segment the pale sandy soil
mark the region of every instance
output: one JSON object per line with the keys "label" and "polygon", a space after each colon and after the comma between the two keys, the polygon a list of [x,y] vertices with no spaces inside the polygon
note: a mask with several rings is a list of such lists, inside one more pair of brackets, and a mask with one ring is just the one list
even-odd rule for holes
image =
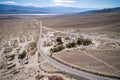
{"label": "pale sandy soil", "polygon": [[75,67],[82,70],[98,73],[105,75],[109,75],[113,76],[111,75],[119,76],[120,74],[119,65],[120,65],[119,63],[120,57],[119,53],[120,51],[115,51],[111,52],[110,50],[102,51],[102,52],[99,50],[100,51],[94,50],[83,51],[79,50],[70,50],[68,51],[64,51],[56,53],[51,57],[53,57],[61,62],[62,62],[70,66]]}
{"label": "pale sandy soil", "polygon": [[[24,58],[23,60],[19,60],[18,58],[18,54],[20,54],[25,50],[26,50],[27,45],[37,39],[39,30],[38,20],[37,22],[36,19],[0,19],[0,42],[1,46],[0,51],[0,65],[3,65],[4,62],[4,68],[0,69],[0,80],[39,80],[35,77],[38,75],[43,76],[40,80],[47,80],[57,78],[57,80],[60,78],[64,80],[77,80],[82,79],[87,80],[87,79],[80,77],[75,77],[75,75],[73,75],[66,73],[61,73],[59,69],[58,69],[53,65],[50,63],[49,63],[39,55],[38,55],[39,53],[37,52],[33,55],[31,56],[29,53],[27,54],[29,59],[28,60],[28,64],[24,64]],[[13,49],[12,52],[9,52],[5,54],[4,51],[3,45],[5,44],[9,45],[10,40],[18,40],[18,46],[14,48],[11,49]],[[11,54],[15,54],[15,59],[14,59],[11,61],[6,61],[5,56],[8,55],[13,55]],[[14,67],[11,69],[7,69],[6,62],[8,63],[12,63],[11,62],[16,64],[16,67]],[[16,71],[20,71],[18,73],[14,74]],[[16,50],[19,49],[18,51]]]}
{"label": "pale sandy soil", "polygon": [[[119,76],[120,75],[120,71],[119,67],[120,63],[120,54],[119,56],[120,50],[119,52],[120,46],[120,20],[119,16],[120,16],[119,12],[109,12],[107,13],[93,14],[79,15],[81,14],[74,15],[62,16],[58,16],[56,17],[43,19],[43,21],[44,29],[45,29],[52,32],[58,31],[62,31],[66,32],[69,30],[78,30],[81,32],[76,34],[82,34],[80,33],[87,34],[93,38],[94,45],[87,47],[81,46],[84,48],[79,50],[78,49],[80,48],[75,48],[77,49],[71,51],[71,48],[68,52],[68,50],[64,50],[60,52],[56,53],[52,53],[54,54],[53,57],[59,60],[60,60],[60,62],[67,64],[67,65],[76,67],[86,71],[86,70],[92,72],[104,74],[114,76]],[[61,35],[54,36],[55,38],[58,36],[64,37],[65,36],[61,34]],[[99,39],[94,39],[92,36],[94,35],[96,38],[99,37]],[[83,35],[84,38],[87,35]],[[116,39],[114,40],[112,42],[112,39]],[[118,42],[114,41],[117,40]],[[68,32],[71,33],[73,32]],[[71,36],[73,35],[68,35]],[[111,38],[111,42],[110,40]],[[105,40],[102,40],[103,39]],[[82,51],[83,50],[85,51]]]}
{"label": "pale sandy soil", "polygon": [[[2,50],[2,46],[6,45],[7,44],[8,46],[8,41],[16,38],[16,37],[21,39],[22,42],[23,40],[23,46],[21,43],[22,49],[21,47],[20,53],[24,50],[25,46],[24,42],[30,38],[32,34],[34,38],[35,41],[38,37],[39,33],[39,21],[36,19],[0,19],[0,48],[1,52],[0,57],[3,60],[2,65],[5,63],[4,66],[5,65],[3,69],[0,69],[0,79],[3,80],[37,80],[39,79],[35,77],[39,75],[43,77],[39,80],[45,80],[50,79],[51,76],[58,76],[62,77],[63,80],[86,80],[86,79],[81,77],[77,77],[74,75],[69,74],[64,72],[60,73],[59,72],[51,73],[49,72],[60,71],[60,70],[55,67],[55,66],[50,63],[46,62],[46,61],[36,54],[32,56],[29,56],[29,62],[30,63],[21,65],[17,64],[17,67],[15,67],[11,69],[6,69],[6,59],[4,59],[5,55],[4,56]],[[55,53],[55,54],[51,56],[66,64],[72,67],[75,67],[85,71],[93,72],[103,74],[103,75],[118,76],[120,75],[120,69],[119,67],[120,63],[120,59],[119,55],[120,51],[119,52],[120,47],[116,48],[116,42],[114,46],[113,43],[109,43],[113,46],[108,48],[108,43],[101,47],[98,47],[102,45],[97,44],[97,48],[94,49],[96,50],[90,50],[93,48],[87,48],[83,51],[80,49],[63,50],[62,52]],[[44,28],[43,29],[43,33],[47,33],[47,31],[54,31],[59,30],[66,31],[69,29],[79,29],[81,33],[92,33],[96,34],[98,33],[105,34],[109,37],[113,38],[114,39],[120,39],[120,34],[119,36],[120,29],[119,24],[120,26],[120,20],[119,16],[120,16],[119,12],[114,12],[116,13],[104,13],[100,14],[84,15],[77,15],[63,16],[51,18],[42,19]],[[18,62],[17,57],[16,56],[14,61],[13,59],[13,62]],[[15,70],[21,71],[19,73],[15,74],[14,75]],[[40,60],[38,64],[36,60]],[[101,40],[100,44],[101,44],[105,41],[102,42]],[[47,52],[49,51],[47,47]],[[13,49],[13,53],[15,53],[14,51]],[[100,50],[103,49],[105,50]],[[37,56],[38,58],[35,57]]]}

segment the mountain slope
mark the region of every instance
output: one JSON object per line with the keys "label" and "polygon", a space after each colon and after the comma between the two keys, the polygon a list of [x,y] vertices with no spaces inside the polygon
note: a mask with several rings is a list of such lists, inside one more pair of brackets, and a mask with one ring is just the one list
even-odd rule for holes
{"label": "mountain slope", "polygon": [[91,32],[100,31],[100,32],[105,31],[120,32],[120,11],[116,10],[118,11],[105,12],[92,14],[76,14],[70,15],[58,16],[56,17],[43,19],[43,25],[46,26],[47,26],[54,29],[67,30],[72,28],[75,29],[80,29],[82,31],[93,31]]}
{"label": "mountain slope", "polygon": [[92,10],[84,12],[80,12],[79,14],[85,14],[96,13],[100,13],[111,12],[120,11],[120,7],[116,7],[114,8],[110,8],[98,10]]}
{"label": "mountain slope", "polygon": [[28,14],[32,13],[35,14],[33,13],[38,14],[42,14],[40,13],[45,14],[51,14],[49,13],[54,14],[66,14],[75,13],[87,11],[92,9],[86,8],[81,8],[67,7],[58,6],[48,7],[35,7],[27,6],[29,7],[14,5],[5,5],[1,4],[0,7],[0,14]]}
{"label": "mountain slope", "polygon": [[22,14],[31,13],[48,13],[49,10],[41,8],[33,7],[27,7],[15,5],[0,5],[0,14],[10,14],[14,13],[15,14],[19,14],[24,13]]}

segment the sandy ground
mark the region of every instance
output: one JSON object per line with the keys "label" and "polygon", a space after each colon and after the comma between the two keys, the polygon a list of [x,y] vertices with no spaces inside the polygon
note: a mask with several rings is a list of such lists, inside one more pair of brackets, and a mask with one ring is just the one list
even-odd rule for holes
{"label": "sandy ground", "polygon": [[[35,53],[36,54],[31,56],[29,53],[27,54],[29,59],[28,60],[28,64],[24,64],[24,58],[23,60],[19,60],[18,58],[18,54],[22,53],[26,48],[27,45],[35,40],[36,40],[37,36],[38,36],[38,32],[39,28],[38,21],[35,20],[37,19],[0,19],[0,42],[1,46],[0,51],[0,63],[2,66],[4,62],[4,68],[0,68],[0,80],[38,80],[38,79],[39,78],[39,80],[53,80],[53,79],[57,78],[57,80],[61,79],[62,80],[77,80],[81,79],[83,80],[87,80],[87,79],[70,74],[63,72],[62,72],[53,65],[50,63],[49,63],[39,55],[38,51]],[[12,51],[7,53],[4,53],[4,48],[2,47],[6,44],[9,45],[10,40],[18,40],[18,46],[14,48],[12,48]],[[15,58],[11,61],[9,61],[4,57],[7,55],[13,55],[11,54],[15,54]],[[10,69],[7,69],[7,63],[15,63],[16,65],[17,66]],[[22,42],[20,41],[21,39],[22,41]],[[38,77],[37,76],[39,75],[39,77]],[[18,52],[17,50],[18,48]]]}
{"label": "sandy ground", "polygon": [[[30,59],[28,64],[21,65],[17,64],[17,66],[11,69],[6,69],[6,59],[4,59],[5,56],[2,47],[7,44],[8,46],[8,41],[13,39],[13,40],[17,38],[22,39],[20,40],[25,41],[29,39],[32,34],[35,41],[38,37],[39,33],[39,21],[36,19],[0,19],[0,57],[0,61],[3,60],[4,65],[5,65],[3,69],[0,69],[0,80],[39,80],[37,79],[44,80],[48,80],[52,78],[53,80],[53,76],[57,76],[57,78],[61,78],[61,76],[63,80],[87,80],[87,79],[73,75],[63,72],[62,72],[53,65],[40,57],[37,53],[37,51],[34,56],[29,56],[29,60]],[[120,34],[119,36],[120,28],[120,16],[119,12],[115,12],[111,13],[93,14],[88,15],[84,15],[76,14],[78,15],[60,16],[42,19],[43,24],[44,26],[43,31],[44,35],[48,31],[54,31],[59,30],[66,31],[70,29],[75,29],[80,30],[81,33],[92,33],[96,34],[98,33],[105,34],[109,37],[113,38],[114,39],[120,39]],[[115,76],[119,76],[120,74],[120,61],[119,48],[120,47],[116,48],[111,47],[108,49],[107,43],[104,47],[96,47],[100,49],[98,51],[97,49],[93,50],[87,48],[83,51],[80,49],[62,50],[64,51],[56,53],[51,57],[53,57],[66,64],[73,67],[79,68],[86,71],[87,70],[92,72],[96,72],[102,74],[110,75]],[[21,44],[22,47],[20,52],[24,51],[25,46],[24,41],[23,43],[24,45]],[[14,61],[13,59],[13,62],[18,62],[17,58],[16,56]],[[14,74],[15,71],[19,71],[18,73]],[[12,53],[16,53],[14,51],[14,49]],[[107,49],[105,50],[100,50],[102,49]],[[102,43],[105,41],[101,42]]]}
{"label": "sandy ground", "polygon": [[[76,50],[68,50],[70,51],[65,51],[59,52],[54,54],[53,57],[61,62],[62,62],[69,65],[70,66],[76,67],[76,68],[89,71],[102,74],[109,75],[114,75],[119,76],[120,74],[119,66],[120,64],[119,65],[120,61],[119,63],[120,58],[119,55],[120,57],[119,53],[120,51],[116,52],[118,51],[115,51],[111,52],[110,50],[102,51],[102,53],[99,49],[99,51],[93,50],[86,51]],[[94,52],[91,52],[92,51]]]}
{"label": "sandy ground", "polygon": [[[83,33],[80,30],[80,33],[75,33],[78,34],[82,34],[83,36],[87,36],[83,34],[86,34],[90,36],[96,36],[96,39],[94,39],[94,37],[93,38],[94,43],[92,44],[95,44],[87,47],[85,46],[81,46],[77,48],[69,49],[68,50],[66,49],[62,51],[57,53],[53,53],[52,57],[61,62],[72,67],[75,67],[81,70],[82,70],[95,73],[97,74],[99,73],[103,75],[110,76],[117,76],[117,78],[120,74],[119,64],[120,62],[119,63],[120,57],[119,58],[120,49],[119,51],[120,47],[118,42],[115,41],[118,40],[119,42],[119,35],[118,38],[113,37],[111,38],[107,35],[108,34],[102,33],[102,34],[98,32],[99,33],[93,33],[89,32]],[[44,29],[45,29],[51,32],[59,31],[59,29],[55,28],[44,27]],[[67,36],[74,36],[72,35],[68,35],[70,34],[65,35],[65,33],[63,35],[62,33],[54,36],[57,36],[55,37],[60,36],[62,37]],[[114,39],[116,39],[111,42],[107,40],[109,39]],[[45,50],[49,52],[49,49],[48,51],[46,46]],[[85,49],[83,52],[82,48],[86,48]],[[117,34],[117,33],[118,32],[114,33]],[[66,32],[68,31],[64,31]],[[98,36],[98,40],[97,38]]]}

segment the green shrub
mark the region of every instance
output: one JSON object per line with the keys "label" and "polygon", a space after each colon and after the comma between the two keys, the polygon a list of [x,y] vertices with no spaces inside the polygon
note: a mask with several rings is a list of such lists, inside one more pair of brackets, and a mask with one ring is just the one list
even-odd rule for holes
{"label": "green shrub", "polygon": [[58,45],[57,47],[51,48],[52,53],[53,52],[57,52],[62,50],[65,49],[64,45],[60,44],[62,45]]}
{"label": "green shrub", "polygon": [[92,41],[88,39],[84,39],[83,44],[84,45],[88,45],[92,44]]}
{"label": "green shrub", "polygon": [[82,45],[83,39],[82,38],[78,38],[77,41],[77,45]]}
{"label": "green shrub", "polygon": [[85,46],[92,44],[92,41],[88,39],[78,38],[77,40],[77,44],[80,45],[87,45]]}
{"label": "green shrub", "polygon": [[17,58],[21,59],[25,58],[27,54],[26,50],[25,52],[24,50],[23,53],[19,54],[19,57]]}
{"label": "green shrub", "polygon": [[66,44],[67,49],[68,48],[72,48],[76,46],[76,42],[70,42]]}
{"label": "green shrub", "polygon": [[56,42],[57,40],[58,45],[63,44],[61,37],[57,37]]}

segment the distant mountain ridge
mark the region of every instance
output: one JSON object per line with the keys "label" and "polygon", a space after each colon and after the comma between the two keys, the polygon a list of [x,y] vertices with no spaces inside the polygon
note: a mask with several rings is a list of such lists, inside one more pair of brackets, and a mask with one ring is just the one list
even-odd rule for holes
{"label": "distant mountain ridge", "polygon": [[35,7],[29,7],[31,6],[27,7],[15,5],[0,5],[0,14],[20,14],[24,13],[22,14],[33,13],[48,13],[49,10]]}
{"label": "distant mountain ridge", "polygon": [[39,7],[25,6],[14,5],[10,5],[0,4],[0,14],[76,14],[74,13],[83,14],[98,13],[109,12],[116,11],[120,11],[120,7],[112,8],[103,9],[99,10],[91,8],[82,8],[68,7],[58,6],[44,7]]}
{"label": "distant mountain ridge", "polygon": [[78,13],[81,14],[89,14],[96,13],[100,13],[111,12],[120,11],[120,7],[115,7],[117,8],[110,8],[98,10],[93,10],[82,12]]}
{"label": "distant mountain ridge", "polygon": [[0,4],[0,14],[69,14],[73,13],[84,12],[90,10],[94,10],[91,8],[81,8],[67,7],[58,6],[48,7],[39,7],[25,6],[11,5]]}

